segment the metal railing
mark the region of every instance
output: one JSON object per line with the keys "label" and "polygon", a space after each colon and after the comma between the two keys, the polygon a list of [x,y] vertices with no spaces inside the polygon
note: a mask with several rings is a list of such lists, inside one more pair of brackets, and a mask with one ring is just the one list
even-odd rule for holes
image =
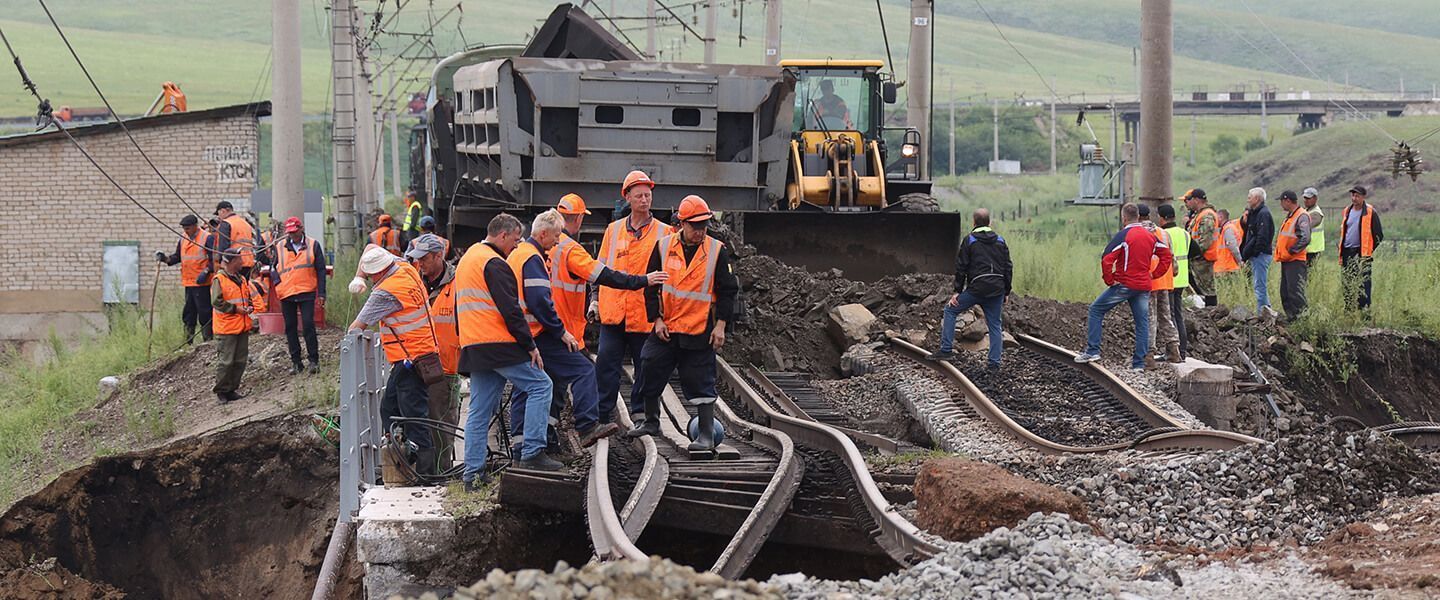
{"label": "metal railing", "polygon": [[340,522],[351,522],[359,512],[361,496],[365,489],[373,485],[380,466],[380,449],[382,438],[380,411],[380,403],[391,366],[385,359],[379,335],[371,332],[350,332],[345,335],[340,346],[341,375],[339,393],[340,417],[340,497],[338,518]]}

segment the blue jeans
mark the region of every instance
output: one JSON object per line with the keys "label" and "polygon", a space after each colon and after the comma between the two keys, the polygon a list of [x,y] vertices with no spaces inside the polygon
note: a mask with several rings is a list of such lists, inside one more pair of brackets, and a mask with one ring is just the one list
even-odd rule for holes
{"label": "blue jeans", "polygon": [[[548,337],[538,337],[535,342],[540,350],[546,373],[551,379],[556,390],[562,393],[568,387],[572,396],[575,429],[582,434],[587,433],[596,427],[598,418],[597,404],[596,367],[582,351],[571,352],[562,342]],[[512,432],[522,430],[528,410],[528,394],[517,388],[512,388],[510,424]],[[547,415],[554,416],[551,412],[556,409],[557,404],[547,411]]]}
{"label": "blue jeans", "polygon": [[1146,290],[1134,290],[1122,284],[1116,284],[1109,287],[1090,305],[1087,323],[1087,345],[1085,353],[1098,356],[1101,350],[1103,317],[1112,309],[1122,303],[1129,303],[1135,325],[1135,348],[1132,358],[1132,366],[1139,368],[1144,366],[1145,353],[1149,343],[1149,304],[1150,292]]}
{"label": "blue jeans", "polygon": [[631,415],[643,411],[643,404],[639,399],[637,394],[641,384],[641,353],[649,333],[630,333],[625,331],[624,325],[600,325],[596,357],[596,375],[598,399],[597,412],[600,423],[608,423],[612,422],[620,386],[624,358],[628,356],[635,368],[631,396],[628,407]]}
{"label": "blue jeans", "polygon": [[471,400],[465,425],[464,459],[465,463],[464,480],[471,480],[484,469],[488,451],[488,427],[498,407],[506,380],[527,394],[526,419],[524,425],[524,441],[520,459],[530,459],[543,452],[546,446],[546,433],[552,390],[551,379],[529,361],[491,370],[478,370],[470,373],[470,388]]}
{"label": "blue jeans", "polygon": [[956,318],[961,313],[969,310],[976,305],[981,306],[987,325],[989,337],[989,349],[988,360],[989,364],[998,366],[1001,361],[1003,342],[1001,328],[1001,316],[1004,299],[1003,295],[986,298],[977,297],[966,291],[959,294],[957,307],[947,303],[944,309],[942,327],[940,333],[940,352],[949,352],[953,350],[953,342]]}
{"label": "blue jeans", "polygon": [[1258,310],[1263,307],[1270,306],[1268,295],[1268,271],[1273,258],[1272,254],[1262,254],[1251,258],[1247,262],[1251,268],[1252,282]]}

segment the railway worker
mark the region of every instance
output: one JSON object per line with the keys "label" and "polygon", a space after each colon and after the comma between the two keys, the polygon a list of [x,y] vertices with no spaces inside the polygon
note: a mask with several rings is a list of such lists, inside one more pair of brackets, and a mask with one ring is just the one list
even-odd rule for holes
{"label": "railway worker", "polygon": [[[359,261],[357,276],[372,283],[373,289],[349,328],[353,333],[378,324],[385,357],[392,367],[380,405],[383,434],[389,436],[394,417],[425,418],[429,413],[427,388],[420,370],[438,352],[437,343],[428,309],[426,290],[420,274],[415,268],[378,246],[367,245]],[[427,427],[418,423],[408,423],[403,426],[404,441],[415,444],[416,452],[413,458],[418,473],[430,475],[436,462],[434,446]],[[390,440],[397,445],[400,440]]]}
{"label": "railway worker", "polygon": [[1163,204],[1156,208],[1164,231],[1168,236],[1168,241],[1172,254],[1174,266],[1171,294],[1169,300],[1169,306],[1171,310],[1171,320],[1174,326],[1178,342],[1176,348],[1167,348],[1170,363],[1184,362],[1188,352],[1188,334],[1184,318],[1184,298],[1190,286],[1190,273],[1189,264],[1192,244],[1187,231],[1177,225],[1175,207],[1170,204]]}
{"label": "railway worker", "polygon": [[696,405],[698,414],[697,433],[689,448],[693,451],[713,451],[717,445],[714,436],[714,403],[716,399],[716,354],[726,341],[726,325],[733,318],[739,284],[731,268],[729,253],[722,243],[706,234],[712,214],[705,200],[692,194],[682,200],[675,215],[681,224],[679,232],[667,234],[656,245],[649,259],[649,270],[664,270],[670,276],[663,286],[646,288],[644,295],[647,316],[655,323],[642,351],[639,396],[643,403],[645,417],[626,436],[633,437],[658,434],[660,430],[660,395],[678,366],[684,399]]}
{"label": "railway worker", "polygon": [[1310,244],[1306,247],[1307,263],[1312,265],[1323,252],[1325,244],[1324,223],[1324,212],[1318,204],[1318,189],[1308,186],[1300,195],[1310,220]]}
{"label": "railway worker", "polygon": [[215,223],[215,232],[216,236],[215,249],[217,256],[239,255],[241,259],[241,272],[245,277],[249,278],[255,262],[255,252],[256,240],[254,228],[244,217],[236,213],[231,202],[221,201],[216,206],[215,215],[218,219]]}
{"label": "railway worker", "polygon": [[168,266],[181,264],[180,283],[184,289],[185,301],[181,316],[186,332],[186,345],[190,344],[195,336],[198,327],[204,341],[210,341],[213,336],[209,291],[215,271],[212,258],[214,238],[210,233],[201,229],[197,217],[193,215],[187,215],[179,221],[185,237],[177,241],[175,252],[167,256],[162,252],[155,253],[157,261]]}
{"label": "railway worker", "polygon": [[1342,282],[1347,308],[1358,308],[1367,312],[1371,304],[1372,280],[1372,266],[1374,249],[1382,243],[1384,236],[1378,212],[1367,201],[1368,192],[1364,186],[1356,185],[1350,189],[1351,204],[1344,209],[1341,222],[1339,251],[1342,270]]}
{"label": "railway worker", "polygon": [[213,391],[221,403],[231,402],[242,397],[238,389],[248,362],[248,340],[253,327],[252,314],[266,309],[264,294],[244,273],[243,260],[241,254],[230,254],[222,260],[223,267],[212,283],[212,326],[217,340],[216,379]]}
{"label": "railway worker", "polygon": [[1265,204],[1267,196],[1266,191],[1261,187],[1250,188],[1247,197],[1247,208],[1242,223],[1244,238],[1241,242],[1241,257],[1250,268],[1253,289],[1256,301],[1256,314],[1262,316],[1273,315],[1274,311],[1270,306],[1268,291],[1268,273],[1273,257],[1274,224],[1272,216]]}
{"label": "railway worker", "polygon": [[[428,234],[433,235],[439,240],[442,245],[442,259],[449,262],[454,256],[453,246],[449,240],[440,235],[436,232],[437,226],[436,222],[433,216],[427,215],[420,218],[419,225],[421,232],[421,236]],[[411,239],[407,246],[407,251],[416,248],[415,240]]]}
{"label": "railway worker", "polygon": [[1133,317],[1136,343],[1131,363],[1133,369],[1143,369],[1149,341],[1149,293],[1154,275],[1171,268],[1172,256],[1169,248],[1140,224],[1139,211],[1136,205],[1127,203],[1120,208],[1123,227],[1107,245],[1101,260],[1102,279],[1108,287],[1090,306],[1087,324],[1087,344],[1085,352],[1075,357],[1077,363],[1093,362],[1100,359],[1103,317],[1112,309],[1122,303],[1128,303]]}
{"label": "railway worker", "polygon": [[[613,423],[599,423],[597,410],[598,402],[594,365],[581,351],[583,343],[567,326],[558,310],[557,297],[552,286],[556,280],[547,264],[547,255],[552,255],[562,236],[565,222],[561,213],[553,208],[537,216],[532,224],[530,237],[520,243],[506,259],[522,280],[524,308],[529,327],[554,388],[554,393],[543,406],[550,407],[545,412],[551,426],[547,430],[547,446],[559,417],[552,398],[562,395],[564,389],[571,389],[574,400],[573,411],[576,429],[583,447],[592,446],[597,440],[619,432],[619,426]],[[515,391],[511,397],[511,428],[518,433],[529,410],[526,393]],[[565,265],[555,264],[555,270],[565,269]]]}
{"label": "railway worker", "polygon": [[424,232],[420,222],[424,217],[424,209],[413,190],[408,190],[405,197],[407,207],[401,230],[402,242],[406,246]]}
{"label": "railway worker", "polygon": [[[632,393],[628,408],[632,415],[643,411],[643,405],[635,393],[642,385],[642,350],[652,329],[650,320],[647,316],[645,294],[641,291],[601,287],[587,310],[587,318],[600,321],[596,360],[599,416],[602,422],[611,422],[620,386],[623,359],[628,356],[634,366]],[[610,269],[625,273],[643,273],[658,269],[646,269],[647,262],[654,251],[658,239],[673,232],[670,227],[654,218],[651,212],[652,194],[655,184],[646,173],[637,170],[629,172],[622,183],[622,194],[630,210],[629,215],[611,223],[605,231],[600,250],[600,261]]]}
{"label": "railway worker", "polygon": [[1189,247],[1190,258],[1188,267],[1190,275],[1189,280],[1190,286],[1194,293],[1203,297],[1206,306],[1217,306],[1218,300],[1213,276],[1218,270],[1217,263],[1221,261],[1222,243],[1219,235],[1221,224],[1216,211],[1208,202],[1205,191],[1199,187],[1188,190],[1181,198],[1193,215],[1187,227],[1191,243]]}
{"label": "railway worker", "polygon": [[962,241],[956,260],[954,292],[944,308],[940,338],[940,349],[928,357],[932,360],[946,360],[953,356],[953,342],[956,318],[962,313],[977,305],[981,306],[987,325],[989,342],[988,367],[998,368],[1001,362],[1003,345],[1001,314],[1004,303],[1011,291],[1013,269],[1007,242],[990,228],[990,214],[987,208],[978,208],[972,215],[973,231]]}
{"label": "railway worker", "polygon": [[1293,321],[1306,309],[1305,287],[1308,277],[1308,265],[1307,248],[1310,243],[1310,228],[1309,213],[1300,206],[1299,200],[1294,191],[1286,190],[1282,192],[1280,204],[1286,216],[1276,237],[1274,256],[1281,268],[1281,299],[1286,318]]}
{"label": "railway worker", "polygon": [[[819,89],[822,95],[814,102],[821,118],[825,119],[824,123],[815,125],[815,127],[828,128],[841,124],[846,129],[854,129],[850,113],[844,99],[834,92],[834,80],[824,79],[819,82]],[[830,119],[836,119],[833,125]]]}
{"label": "railway worker", "polygon": [[387,214],[382,214],[377,217],[375,230],[369,234],[369,243],[382,248],[398,258],[402,255],[398,232],[393,229],[391,216]]}
{"label": "railway worker", "polygon": [[485,469],[489,423],[498,409],[504,385],[508,381],[527,395],[527,408],[521,457],[514,465],[526,469],[557,470],[564,466],[545,454],[547,408],[552,394],[552,382],[545,373],[543,360],[530,332],[520,300],[520,279],[504,258],[520,244],[523,226],[515,217],[502,213],[490,220],[485,241],[473,245],[464,253],[456,269],[454,286],[461,349],[457,370],[469,376],[471,397],[465,427],[465,439],[476,441],[465,445],[463,481],[467,490],[473,490],[489,481]]}
{"label": "railway worker", "polygon": [[1244,235],[1242,224],[1237,220],[1231,220],[1229,211],[1225,209],[1218,209],[1220,220],[1222,249],[1218,252],[1214,267],[1214,272],[1222,275],[1239,271],[1239,266],[1242,262],[1240,255],[1240,246]]}
{"label": "railway worker", "polygon": [[[1178,334],[1174,323],[1170,300],[1174,287],[1174,268],[1172,259],[1172,267],[1163,271],[1157,270],[1158,275],[1152,277],[1149,318],[1147,324],[1150,329],[1150,339],[1157,349],[1163,346],[1167,350],[1163,360],[1170,362],[1178,362]],[[1158,223],[1158,214],[1152,211],[1150,206],[1142,204],[1137,207],[1142,226],[1163,245],[1170,247],[1169,235]],[[1154,362],[1147,350],[1147,366],[1153,366]],[[1158,258],[1152,258],[1151,265],[1158,265]]]}
{"label": "railway worker", "polygon": [[275,290],[280,300],[292,370],[292,374],[300,374],[305,367],[301,360],[300,332],[304,334],[305,347],[311,373],[319,373],[319,345],[316,332],[315,315],[317,307],[323,308],[327,293],[325,256],[319,241],[307,236],[301,218],[289,217],[284,223],[284,237],[274,246],[276,283]]}
{"label": "railway worker", "polygon": [[[450,243],[436,235],[426,233],[411,241],[410,248],[404,257],[419,270],[427,291],[431,320],[434,326],[437,349],[444,374],[443,378],[426,388],[430,419],[454,425],[458,423],[458,392],[457,369],[460,350],[455,297],[455,268],[444,259]],[[431,430],[436,449],[437,471],[441,471],[453,464],[453,436],[438,430]]]}

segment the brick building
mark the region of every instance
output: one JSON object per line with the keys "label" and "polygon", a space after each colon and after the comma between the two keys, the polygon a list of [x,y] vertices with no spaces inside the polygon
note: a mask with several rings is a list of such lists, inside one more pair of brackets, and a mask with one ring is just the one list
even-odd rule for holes
{"label": "brick building", "polygon": [[[33,350],[49,338],[51,330],[63,338],[106,329],[105,302],[148,302],[155,275],[154,252],[173,253],[177,237],[124,197],[61,133],[52,129],[42,133],[0,137],[0,246],[0,344]],[[258,118],[270,114],[269,102],[263,102],[126,120],[126,125],[159,171],[196,211],[189,210],[151,169],[116,122],[71,128],[72,134],[113,178],[143,205],[176,231],[181,217],[198,211],[203,219],[210,216],[218,200],[229,200],[243,214],[259,176]],[[162,268],[160,286],[179,286],[178,266]]]}

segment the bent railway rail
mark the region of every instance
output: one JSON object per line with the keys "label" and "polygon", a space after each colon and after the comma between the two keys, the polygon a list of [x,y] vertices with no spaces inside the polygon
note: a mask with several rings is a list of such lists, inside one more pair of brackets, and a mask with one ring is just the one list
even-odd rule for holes
{"label": "bent railway rail", "polygon": [[[609,474],[609,458],[610,438],[601,438],[595,445],[585,491],[587,523],[596,557],[601,560],[611,560],[624,558],[645,560],[648,556],[635,545],[659,502],[669,478],[668,463],[660,456],[655,441],[647,436],[632,441],[643,454],[644,458],[640,473],[623,509],[617,512],[611,492]],[[622,409],[618,423],[627,428],[633,425]]]}
{"label": "bent railway rail", "polygon": [[888,341],[900,354],[926,365],[942,374],[959,387],[964,398],[963,403],[957,402],[953,412],[967,413],[972,412],[1000,427],[1017,440],[1043,453],[1053,454],[1076,453],[1099,453],[1131,449],[1150,452],[1167,452],[1197,450],[1225,450],[1264,440],[1232,432],[1189,429],[1182,423],[1149,402],[1139,393],[1102,366],[1092,363],[1077,364],[1073,362],[1074,354],[1060,347],[1026,335],[1016,335],[1016,339],[1023,349],[1031,350],[1058,363],[1064,368],[1075,368],[1109,392],[1125,410],[1152,428],[1131,441],[1090,446],[1080,446],[1058,443],[1036,434],[1018,423],[974,384],[961,370],[951,363],[926,360],[926,351],[904,340],[892,338]]}
{"label": "bent railway rail", "polygon": [[[879,545],[900,564],[913,565],[936,554],[939,548],[921,537],[919,529],[896,512],[872,477],[862,455],[850,436],[860,434],[863,438],[874,435],[852,430],[847,431],[815,421],[790,400],[789,396],[762,373],[752,368],[747,370],[748,379],[722,359],[717,359],[719,377],[758,418],[767,421],[769,426],[793,438],[803,445],[828,451],[835,454],[843,461],[856,485],[859,498],[877,528],[871,533]],[[783,407],[783,412],[772,407],[767,398]],[[762,389],[757,391],[749,382],[753,381]]]}

